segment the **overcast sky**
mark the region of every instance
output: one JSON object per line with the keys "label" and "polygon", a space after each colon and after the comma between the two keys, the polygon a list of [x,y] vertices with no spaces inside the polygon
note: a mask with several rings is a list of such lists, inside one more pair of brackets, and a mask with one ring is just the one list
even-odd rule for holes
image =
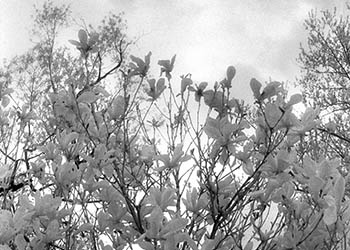
{"label": "overcast sky", "polygon": [[[316,8],[320,10],[337,6],[341,13],[345,7],[345,1],[309,0],[302,1],[278,0],[211,0],[97,0],[56,0],[57,3],[71,3],[73,17],[84,19],[87,24],[91,23],[97,25],[102,18],[110,12],[114,13],[125,12],[125,18],[128,23],[128,35],[139,38],[137,46],[132,48],[132,54],[143,57],[148,51],[152,51],[153,65],[152,70],[158,74],[157,61],[161,59],[169,59],[177,53],[176,68],[174,73],[178,75],[192,73],[192,78],[197,82],[206,81],[212,83],[220,80],[225,76],[226,66],[233,65],[237,70],[237,76],[234,83],[234,89],[238,98],[243,96],[250,95],[249,84],[250,78],[254,77],[263,82],[270,79],[282,81],[293,81],[299,72],[296,60],[299,51],[300,41],[305,45],[306,38],[303,23],[310,10]],[[0,58],[9,58],[24,51],[31,45],[29,41],[30,17],[33,11],[33,4],[41,5],[44,1],[32,0],[0,0]],[[79,26],[71,28],[71,39],[76,39]]]}

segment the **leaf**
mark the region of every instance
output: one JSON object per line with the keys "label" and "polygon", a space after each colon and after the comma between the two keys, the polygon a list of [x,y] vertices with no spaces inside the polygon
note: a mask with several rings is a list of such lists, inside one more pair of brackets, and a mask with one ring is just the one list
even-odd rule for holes
{"label": "leaf", "polygon": [[227,69],[226,74],[228,82],[231,83],[231,82],[234,77],[236,73],[236,69],[232,66],[229,66]]}
{"label": "leaf", "polygon": [[260,100],[260,90],[262,86],[262,84],[254,78],[252,78],[250,82],[250,86],[256,100]]}

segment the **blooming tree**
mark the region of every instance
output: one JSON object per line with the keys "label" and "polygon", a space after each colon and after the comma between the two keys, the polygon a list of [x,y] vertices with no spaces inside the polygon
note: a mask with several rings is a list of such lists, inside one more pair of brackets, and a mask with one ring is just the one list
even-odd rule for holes
{"label": "blooming tree", "polygon": [[305,23],[305,27],[308,33],[308,38],[307,43],[303,45],[299,57],[299,61],[302,71],[297,83],[302,89],[305,100],[310,105],[320,107],[320,116],[324,122],[304,141],[304,151],[300,154],[313,154],[313,158],[321,158],[325,156],[329,158],[339,158],[341,161],[341,169],[344,175],[348,173],[349,157],[349,148],[350,138],[348,133],[349,127],[348,117],[349,105],[348,101],[349,97],[348,87],[349,81],[349,40],[350,36],[349,23],[349,5],[344,10],[344,15],[339,14],[337,10],[312,11]]}
{"label": "blooming tree", "polygon": [[[271,82],[264,85],[254,78],[249,83],[256,103],[251,107],[246,105],[231,92],[232,82],[236,72],[232,65],[227,68],[225,78],[211,86],[205,82],[196,82],[189,74],[177,78],[171,74],[176,64],[176,57],[166,60],[159,60],[160,76],[155,78],[149,76],[151,52],[143,57],[130,56],[130,60],[126,60],[126,49],[129,44],[120,33],[118,17],[114,16],[97,30],[80,28],[77,38],[68,41],[78,52],[77,56],[70,55],[68,50],[55,49],[53,42],[32,52],[2,71],[1,92],[0,129],[1,176],[0,249],[132,249],[137,246],[145,250],[165,249],[223,250],[230,249],[345,249],[349,247],[348,232],[350,215],[349,198],[344,195],[347,179],[337,170],[340,162],[335,159],[316,159],[309,155],[298,154],[305,138],[320,126],[319,109],[308,108],[298,117],[292,107],[303,100],[299,94],[288,97],[282,83]],[[68,13],[66,9],[47,4],[41,13],[45,18],[58,17],[51,13]],[[115,63],[110,69],[105,66],[105,60]],[[20,74],[13,71],[24,65]]]}

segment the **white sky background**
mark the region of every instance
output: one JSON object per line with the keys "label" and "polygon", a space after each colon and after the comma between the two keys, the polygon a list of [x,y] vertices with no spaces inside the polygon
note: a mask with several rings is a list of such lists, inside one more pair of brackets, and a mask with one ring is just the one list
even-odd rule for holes
{"label": "white sky background", "polygon": [[[125,12],[125,18],[128,23],[128,35],[139,38],[136,46],[132,48],[132,54],[142,57],[152,50],[152,72],[156,77],[160,73],[156,62],[160,59],[169,59],[177,53],[174,75],[175,81],[182,74],[191,73],[195,82],[207,81],[213,83],[224,78],[227,66],[232,65],[236,67],[237,74],[234,80],[233,95],[237,98],[251,98],[251,92],[249,86],[250,79],[254,77],[263,82],[273,80],[293,82],[300,71],[296,62],[299,51],[300,42],[305,43],[307,34],[304,30],[303,22],[311,9],[316,8],[320,10],[337,6],[341,13],[345,7],[345,1],[309,0],[302,1],[274,0],[244,0],[239,1],[213,0],[107,0],[54,0],[57,4],[70,3],[72,8],[73,17],[77,19],[82,18],[88,24],[93,24],[97,25],[108,12],[116,13]],[[12,57],[18,53],[22,53],[32,45],[29,41],[29,32],[33,10],[33,4],[41,5],[45,0],[0,0],[0,59]],[[66,39],[77,39],[77,31],[81,28],[77,26],[70,29],[71,33],[64,37],[67,46],[71,46]]]}

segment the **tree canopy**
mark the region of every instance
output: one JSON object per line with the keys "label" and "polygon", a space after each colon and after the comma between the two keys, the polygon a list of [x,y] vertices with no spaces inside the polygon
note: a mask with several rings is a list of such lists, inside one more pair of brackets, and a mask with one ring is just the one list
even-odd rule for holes
{"label": "tree canopy", "polygon": [[[318,60],[312,46],[322,40],[310,37],[310,51],[302,50],[301,59],[310,77],[305,76],[301,82],[305,84],[304,98],[310,101],[303,113],[297,116],[294,106],[304,100],[301,94],[288,96],[283,84],[279,82],[262,83],[254,77],[249,83],[255,102],[251,107],[234,96],[231,90],[236,71],[232,65],[226,68],[226,77],[212,85],[192,79],[190,74],[179,77],[173,75],[177,56],[158,61],[160,76],[155,78],[149,75],[152,53],[142,56],[129,55],[128,47],[133,43],[126,35],[126,25],[121,15],[112,15],[104,19],[99,27],[83,27],[62,47],[57,46],[56,40],[61,28],[69,26],[70,10],[68,6],[56,6],[48,2],[36,9],[34,33],[40,41],[28,52],[13,59],[1,69],[0,110],[0,249],[93,249],[97,250],[126,249],[166,250],[181,249],[204,250],[257,249],[347,249],[350,245],[349,239],[350,200],[346,193],[347,175],[344,158],[334,150],[329,154],[326,141],[318,140],[326,137],[343,140],[342,130],[330,126],[331,121],[338,127],[337,115],[329,115],[330,122],[323,119],[322,115],[331,105],[320,105],[323,101],[310,95],[317,89],[328,96],[320,86],[329,82],[311,77],[313,72],[312,60]],[[325,27],[317,24],[320,33]],[[338,27],[339,23],[332,23],[332,27]]]}
{"label": "tree canopy", "polygon": [[312,154],[314,158],[321,159],[325,157],[332,159],[337,158],[341,160],[341,169],[344,175],[349,172],[349,147],[350,143],[349,126],[349,90],[349,52],[350,40],[349,17],[338,14],[336,9],[331,10],[325,10],[318,13],[314,11],[310,13],[309,17],[305,22],[305,27],[309,34],[308,38],[307,45],[301,48],[301,52],[298,60],[301,66],[302,73],[298,80],[297,85],[302,87],[302,92],[307,103],[312,106],[320,108],[320,117],[324,122],[312,134],[306,142],[310,146],[305,148],[303,153]]}

